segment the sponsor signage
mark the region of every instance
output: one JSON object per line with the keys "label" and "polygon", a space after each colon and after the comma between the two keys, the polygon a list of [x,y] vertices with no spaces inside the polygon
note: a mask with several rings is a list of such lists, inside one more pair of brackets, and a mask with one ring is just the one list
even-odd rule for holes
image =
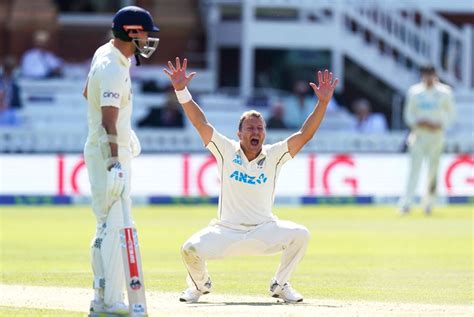
{"label": "sponsor signage", "polygon": [[[294,159],[287,162],[282,168],[276,188],[276,195],[291,197],[370,196],[398,196],[403,192],[408,172],[409,155],[399,154],[388,155],[384,154],[300,154]],[[214,197],[218,195],[220,184],[215,159],[209,154],[164,154],[162,155],[142,155],[132,161],[132,196],[163,197]],[[24,196],[90,196],[90,186],[84,161],[82,155],[0,155],[0,195]],[[474,155],[444,155],[441,159],[438,181],[438,193],[443,196],[474,196]],[[419,195],[426,184],[426,166],[423,166],[418,187]]]}

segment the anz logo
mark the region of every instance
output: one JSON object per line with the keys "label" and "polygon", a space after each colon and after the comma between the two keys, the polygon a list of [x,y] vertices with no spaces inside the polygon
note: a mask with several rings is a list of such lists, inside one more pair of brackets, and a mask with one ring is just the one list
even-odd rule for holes
{"label": "anz logo", "polygon": [[111,97],[115,99],[119,99],[120,98],[120,94],[118,93],[113,92],[109,91],[105,91],[103,94],[104,99],[105,98],[109,98]]}
{"label": "anz logo", "polygon": [[257,177],[249,175],[243,172],[240,172],[236,170],[230,176],[230,178],[235,180],[236,181],[244,183],[253,185],[266,183],[267,179],[267,178],[264,173],[262,173]]}

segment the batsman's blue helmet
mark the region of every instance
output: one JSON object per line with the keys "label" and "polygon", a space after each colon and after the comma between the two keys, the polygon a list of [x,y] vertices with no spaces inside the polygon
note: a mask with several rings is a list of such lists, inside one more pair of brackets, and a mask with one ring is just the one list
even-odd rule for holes
{"label": "batsman's blue helmet", "polygon": [[154,37],[148,37],[147,41],[145,45],[139,45],[136,38],[130,36],[131,33],[142,31],[150,33],[158,32],[159,28],[154,23],[151,14],[145,9],[135,6],[128,6],[119,10],[114,16],[112,26],[114,37],[124,41],[131,42],[133,41],[137,48],[137,54],[147,58],[154,52],[158,44],[159,39]]}
{"label": "batsman's blue helmet", "polygon": [[115,15],[113,19],[112,28],[115,37],[125,41],[132,41],[132,38],[127,34],[131,30],[139,30],[149,32],[158,32],[159,28],[154,25],[153,19],[150,13],[146,10],[142,8],[135,6],[128,6],[119,10]]}

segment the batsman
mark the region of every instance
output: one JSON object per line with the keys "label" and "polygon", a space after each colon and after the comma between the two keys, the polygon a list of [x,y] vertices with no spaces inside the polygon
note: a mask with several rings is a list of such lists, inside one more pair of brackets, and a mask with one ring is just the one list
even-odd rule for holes
{"label": "batsman", "polygon": [[[130,196],[131,160],[140,153],[140,142],[131,128],[132,102],[132,88],[130,76],[131,57],[135,54],[136,64],[140,65],[140,57],[149,58],[157,48],[158,38],[148,37],[149,33],[160,31],[155,25],[149,12],[139,7],[130,6],[121,9],[114,16],[112,27],[114,38],[109,42],[98,48],[94,55],[83,94],[88,102],[88,135],[84,150],[84,156],[90,182],[92,198],[92,207],[97,223],[96,232],[91,245],[94,297],[90,306],[91,315],[106,313],[117,315],[134,315],[133,311],[143,312],[142,316],[146,314],[144,295],[139,255],[135,249],[136,243],[136,234],[130,214],[131,202]],[[125,285],[125,272],[131,273],[127,286],[130,308],[124,302],[123,290]],[[131,292],[142,291],[143,298],[137,303],[131,300]],[[127,259],[125,270],[122,260],[122,246]]]}
{"label": "batsman", "polygon": [[[272,212],[276,182],[283,164],[293,158],[313,136],[320,125],[331,97],[338,82],[328,70],[318,72],[318,84],[310,83],[319,101],[298,131],[282,141],[268,145],[264,144],[266,135],[265,122],[261,114],[254,110],[243,113],[238,124],[237,136],[239,140],[235,141],[227,138],[214,129],[199,106],[193,99],[186,87],[196,73],[186,74],[187,59],[182,66],[178,57],[175,65],[168,61],[169,68],[164,70],[169,77],[174,88],[179,102],[207,148],[216,158],[221,184],[217,219],[213,220],[209,226],[196,233],[185,242],[181,251],[187,271],[188,288],[180,295],[180,301],[191,303],[199,300],[200,296],[209,293],[212,285],[206,266],[207,260],[240,255],[268,255],[282,252],[281,263],[270,283],[270,295],[290,303],[301,302],[304,298],[290,286],[289,279],[299,261],[303,258],[309,239],[309,231],[303,226],[290,221],[279,220]],[[250,281],[243,281],[243,287]]]}

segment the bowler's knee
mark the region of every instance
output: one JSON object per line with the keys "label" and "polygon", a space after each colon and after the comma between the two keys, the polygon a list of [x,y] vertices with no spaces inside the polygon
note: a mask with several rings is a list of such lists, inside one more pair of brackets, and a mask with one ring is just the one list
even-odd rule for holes
{"label": "bowler's knee", "polygon": [[308,244],[308,243],[310,239],[311,235],[309,231],[306,227],[302,226],[300,226],[294,230],[294,239],[300,243],[304,245]]}
{"label": "bowler's knee", "polygon": [[198,256],[196,246],[193,242],[188,240],[182,245],[181,250],[181,254],[184,259],[195,258]]}

